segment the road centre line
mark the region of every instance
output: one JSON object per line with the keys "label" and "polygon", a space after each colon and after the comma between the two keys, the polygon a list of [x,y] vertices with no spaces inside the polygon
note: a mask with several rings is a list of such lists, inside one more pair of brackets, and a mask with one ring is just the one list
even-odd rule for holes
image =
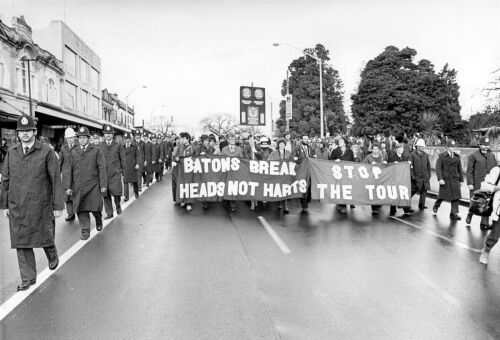
{"label": "road centre line", "polygon": [[460,247],[476,253],[481,253],[481,251],[483,250],[470,247],[463,243],[459,242],[447,237],[441,235],[425,228],[404,220],[394,216],[389,217],[391,218],[415,228],[421,230],[438,238],[448,242],[456,245]]}
{"label": "road centre line", "polygon": [[[79,240],[63,254],[59,258],[59,264],[57,270],[51,271],[47,266],[41,273],[37,275],[36,284],[31,286],[28,290],[17,292],[0,306],[0,322],[33,293],[40,286],[54,274],[82,248],[92,240],[97,234],[103,231],[98,232],[95,228],[90,231],[90,237],[85,241]],[[133,202],[136,200],[134,195],[131,195],[129,201],[122,204],[121,205],[123,211]],[[103,220],[103,230],[116,218],[120,215],[116,215],[112,218],[107,220]],[[144,186],[139,194],[140,196],[153,185],[148,187]],[[153,178],[153,183],[156,183],[156,179]],[[63,216],[59,217],[63,219]]]}
{"label": "road centre line", "polygon": [[265,229],[280,249],[285,255],[289,254],[291,252],[290,250],[285,243],[280,237],[277,233],[266,220],[263,216],[258,216],[258,219],[264,227]]}

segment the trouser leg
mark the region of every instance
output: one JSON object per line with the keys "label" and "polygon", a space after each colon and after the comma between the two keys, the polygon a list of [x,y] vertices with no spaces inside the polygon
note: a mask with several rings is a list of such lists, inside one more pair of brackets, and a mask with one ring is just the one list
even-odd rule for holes
{"label": "trouser leg", "polygon": [[439,208],[441,204],[443,201],[443,199],[439,199],[439,197],[435,202],[434,206],[438,208]]}
{"label": "trouser leg", "polygon": [[139,190],[138,183],[136,182],[134,182],[132,183],[133,189],[135,196],[138,196]]}
{"label": "trouser leg", "polygon": [[175,203],[176,199],[176,194],[177,176],[177,168],[175,165],[172,170],[172,188],[173,200]]}
{"label": "trouser leg", "polygon": [[113,196],[114,201],[116,209],[116,210],[121,209],[121,196],[117,195]]}
{"label": "trouser leg", "polygon": [[[96,226],[101,226],[103,225],[102,218],[102,212],[100,211],[93,211],[92,214],[93,215],[96,222]],[[88,214],[89,222],[89,229],[90,227],[90,217]]]}
{"label": "trouser leg", "polygon": [[111,195],[108,193],[104,198],[103,196],[104,206],[105,210],[108,216],[114,215],[113,214],[113,208],[112,204]]}
{"label": "trouser leg", "polygon": [[43,249],[49,262],[53,261],[57,256],[57,250],[55,246],[51,246],[47,247],[43,247]]}
{"label": "trouser leg", "polygon": [[482,216],[481,219],[480,225],[484,226],[488,226],[489,224],[489,216]]}
{"label": "trouser leg", "polygon": [[452,200],[451,203],[451,209],[450,214],[458,214],[459,210],[459,200]]}
{"label": "trouser leg", "polygon": [[64,203],[66,203],[66,210],[68,215],[73,215],[74,213],[73,205],[73,201],[71,199]]}
{"label": "trouser leg", "polygon": [[124,182],[124,196],[125,200],[128,200],[129,198],[129,184],[128,182]]}
{"label": "trouser leg", "polygon": [[144,184],[148,185],[147,178],[147,172],[143,172],[142,174],[142,178],[143,184]]}
{"label": "trouser leg", "polygon": [[497,243],[500,236],[500,221],[494,221],[492,225],[493,228],[488,235],[485,241],[485,245],[484,246],[485,250],[489,252],[495,245]]}
{"label": "trouser leg", "polygon": [[88,211],[83,211],[85,212],[81,212],[77,213],[78,218],[81,229],[82,236],[83,235],[89,235],[90,233],[90,215]]}
{"label": "trouser leg", "polygon": [[17,248],[17,256],[21,279],[23,281],[35,280],[37,275],[36,262],[34,252],[32,248]]}
{"label": "trouser leg", "polygon": [[426,190],[424,185],[423,185],[419,193],[419,207],[421,207],[425,206],[425,205],[427,190]]}

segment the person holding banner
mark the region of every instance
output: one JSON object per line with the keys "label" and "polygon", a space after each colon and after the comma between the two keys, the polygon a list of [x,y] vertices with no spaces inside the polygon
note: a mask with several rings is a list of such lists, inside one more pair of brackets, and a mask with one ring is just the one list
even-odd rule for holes
{"label": "person holding banner", "polygon": [[491,228],[492,229],[489,233],[484,243],[479,261],[484,264],[488,264],[489,260],[490,251],[497,243],[500,236],[500,221],[499,217],[500,213],[500,184],[494,184],[499,183],[500,175],[500,166],[494,166],[485,178],[481,185],[481,190],[483,191],[493,193],[492,202],[493,211],[491,215],[493,222]]}
{"label": "person holding banner", "polygon": [[[271,152],[268,159],[269,161],[278,160],[283,161],[287,161],[291,159],[291,152],[285,149],[287,144],[285,139],[281,139],[277,141],[277,149]],[[279,209],[283,209],[283,213],[288,214],[289,212],[287,202],[287,200],[282,200],[279,205]]]}
{"label": "person holding banner", "polygon": [[[394,164],[405,162],[409,162],[409,158],[404,152],[404,147],[403,143],[397,143],[395,147],[395,151],[390,152],[388,158],[388,163],[396,163]],[[396,206],[391,206],[390,209],[390,216],[394,216],[396,214],[397,208]],[[406,207],[404,207],[404,214],[407,215],[411,215],[410,208]]]}
{"label": "person holding banner", "polygon": [[[247,142],[242,150],[244,158],[252,160],[258,160],[260,156],[258,151],[257,150],[254,136],[249,134]],[[251,202],[250,200],[250,209],[254,211],[257,204],[257,201],[252,200]]]}
{"label": "person holding banner", "polygon": [[[411,152],[409,159],[411,166],[411,194],[412,198],[416,193],[419,193],[419,202],[418,206],[420,210],[427,209],[425,205],[426,196],[427,192],[430,188],[431,167],[430,162],[428,155],[424,151],[425,145],[425,141],[422,139],[418,139],[415,144],[415,150]],[[413,212],[410,206],[409,212]]]}
{"label": "person holding banner", "polygon": [[259,159],[263,160],[267,160],[272,151],[273,151],[271,147],[271,142],[270,138],[264,136],[260,138],[259,142],[260,146],[259,153]]}
{"label": "person holding banner", "polygon": [[[180,160],[180,157],[190,157],[197,154],[197,150],[191,143],[191,138],[190,134],[186,132],[181,132],[179,142],[174,151],[173,158],[177,164]],[[177,172],[177,165],[172,164],[174,167],[172,171],[172,189],[173,193],[174,201],[176,200]],[[182,202],[179,204],[183,207],[186,206],[186,211],[190,212],[193,209],[190,203],[186,204]]]}
{"label": "person holding banner", "polygon": [[[375,142],[372,146],[372,153],[367,156],[364,161],[365,163],[372,164],[386,164],[387,160],[381,152],[380,146],[379,144]],[[379,215],[380,205],[373,205],[371,206],[372,210],[372,215]]]}
{"label": "person holding banner", "polygon": [[[227,139],[228,145],[223,148],[221,154],[221,155],[235,157],[243,157],[243,155],[241,147],[237,146],[236,143],[236,138],[234,134],[230,132],[227,136]],[[229,203],[229,207],[231,212],[235,212],[236,210],[236,202],[231,200],[232,201],[228,201]]]}
{"label": "person holding banner", "polygon": [[454,152],[453,147],[456,143],[451,140],[447,140],[444,152],[440,154],[436,163],[436,174],[440,185],[438,198],[435,203],[432,211],[436,214],[443,200],[452,202],[451,203],[450,219],[455,220],[461,220],[461,218],[458,214],[459,208],[459,200],[461,197],[461,190],[460,186],[463,181],[463,173],[461,163],[460,156]]}
{"label": "person holding banner", "polygon": [[[332,153],[330,157],[331,160],[335,160],[336,162],[345,161],[355,161],[354,154],[352,150],[348,148],[347,149],[347,144],[345,139],[342,136],[338,141],[338,148],[335,149]],[[346,214],[346,207],[348,207],[344,204],[338,204],[337,206],[337,210],[342,214]],[[351,204],[351,209],[352,209],[356,206],[352,205]]]}
{"label": "person holding banner", "polygon": [[[209,140],[209,136],[205,134],[204,134],[200,137],[201,141],[201,144],[196,153],[198,155],[204,156],[205,155],[213,155],[218,154],[218,149],[211,145]],[[203,209],[208,209],[209,207],[209,202],[207,201],[202,201],[202,205]]]}
{"label": "person holding banner", "polygon": [[[313,148],[309,144],[309,136],[304,134],[301,138],[301,144],[297,147],[293,158],[297,163],[301,163],[305,159],[310,157],[314,157],[314,152]],[[300,198],[300,202],[302,210],[302,213],[307,214],[308,212],[308,205],[311,199],[311,190],[309,186],[306,197]]]}

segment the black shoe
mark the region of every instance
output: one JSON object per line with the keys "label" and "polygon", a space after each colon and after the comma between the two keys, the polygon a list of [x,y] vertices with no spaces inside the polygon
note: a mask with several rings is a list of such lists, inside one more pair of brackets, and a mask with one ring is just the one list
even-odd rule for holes
{"label": "black shoe", "polygon": [[433,213],[437,213],[439,208],[440,207],[434,206],[433,205],[432,211],[433,209]]}
{"label": "black shoe", "polygon": [[135,194],[135,195],[136,200],[139,196],[139,194]]}
{"label": "black shoe", "polygon": [[351,210],[352,209],[355,209],[356,208],[355,205],[350,205]]}
{"label": "black shoe", "polygon": [[426,206],[419,206],[420,211],[421,210],[428,209]]}
{"label": "black shoe", "polygon": [[130,201],[129,200],[129,198],[124,198],[124,202]]}
{"label": "black shoe", "polygon": [[50,270],[54,270],[58,267],[59,261],[59,259],[57,254],[56,252],[55,259],[53,259],[53,260],[49,262],[49,268]]}
{"label": "black shoe", "polygon": [[461,220],[461,217],[459,215],[455,214],[450,214],[450,219],[453,220]]}
{"label": "black shoe", "polygon": [[108,215],[103,219],[105,220],[113,218],[113,214],[109,215]]}
{"label": "black shoe", "polygon": [[122,212],[122,211],[121,207],[118,207],[116,211],[119,216]]}
{"label": "black shoe", "polygon": [[415,212],[415,210],[410,208],[410,209],[407,210],[406,213],[410,213],[410,214],[414,212]]}
{"label": "black shoe", "polygon": [[208,207],[209,207],[207,203],[203,203],[202,207],[203,205],[203,209],[208,209]]}
{"label": "black shoe", "polygon": [[284,209],[283,210],[284,215],[285,214],[289,214],[289,210],[286,208]]}
{"label": "black shoe", "polygon": [[30,286],[36,284],[36,279],[32,279],[34,280],[22,281],[20,285],[17,286],[17,291],[24,291],[28,289],[29,289]]}
{"label": "black shoe", "polygon": [[379,211],[377,210],[372,210],[372,215],[378,215],[379,213]]}
{"label": "black shoe", "polygon": [[472,216],[473,215],[468,215],[467,214],[466,219],[465,221],[468,226],[471,222]]}
{"label": "black shoe", "polygon": [[82,234],[81,236],[81,240],[85,240],[84,241],[89,239],[90,234]]}
{"label": "black shoe", "polygon": [[342,214],[346,214],[347,212],[345,207],[341,207],[343,208],[338,209],[339,213]]}
{"label": "black shoe", "polygon": [[480,227],[481,230],[489,230],[493,229],[493,226],[488,224],[489,225],[481,224]]}
{"label": "black shoe", "polygon": [[103,227],[102,223],[100,224],[96,224],[96,229],[97,231],[101,231]]}
{"label": "black shoe", "polygon": [[390,212],[390,216],[394,216],[396,214],[396,210],[394,209],[393,211],[391,208]]}
{"label": "black shoe", "polygon": [[69,214],[65,219],[65,221],[71,221],[75,220],[75,214]]}

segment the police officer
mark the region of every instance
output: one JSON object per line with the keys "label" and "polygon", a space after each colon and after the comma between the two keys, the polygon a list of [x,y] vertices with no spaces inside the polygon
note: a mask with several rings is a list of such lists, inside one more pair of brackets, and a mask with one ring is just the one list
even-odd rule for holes
{"label": "police officer", "polygon": [[132,135],[129,133],[124,133],[124,141],[125,167],[123,172],[124,184],[124,200],[126,203],[129,199],[129,184],[132,184],[135,196],[137,199],[139,195],[138,186],[138,173],[140,168],[140,164],[141,160],[140,153],[138,146],[132,140]]}
{"label": "police officer", "polygon": [[61,216],[63,208],[63,203],[60,172],[59,164],[56,155],[52,149],[36,140],[36,127],[32,117],[22,115],[17,122],[17,133],[21,142],[8,150],[3,166],[2,175],[2,185],[0,195],[0,209],[5,209],[5,214],[9,219],[11,242],[11,247],[17,250],[18,265],[20,270],[21,282],[17,287],[18,291],[26,290],[32,285],[36,284],[37,270],[33,248],[43,248],[49,262],[49,269],[55,270],[59,263],[57,252],[54,241],[55,229],[55,218]]}
{"label": "police officer", "polygon": [[142,139],[141,136],[141,132],[138,128],[135,132],[134,136],[135,142],[139,150],[140,156],[140,168],[138,172],[138,186],[139,192],[141,192],[143,183],[144,182],[146,181],[146,175],[143,171],[147,163],[145,160],[145,143]]}
{"label": "police officer", "polygon": [[[470,198],[472,198],[474,191],[480,189],[481,183],[489,172],[498,164],[493,153],[488,149],[489,139],[486,137],[481,137],[479,141],[479,149],[473,153],[468,157],[466,177],[468,185],[468,189],[470,190]],[[491,229],[488,216],[481,216],[480,228],[483,230]],[[472,214],[469,213],[466,218],[466,224],[471,224]]]}
{"label": "police officer", "polygon": [[[62,147],[59,156],[59,160],[60,170],[61,174],[64,166],[69,166],[71,159],[71,153],[74,148],[78,147],[76,140],[76,134],[72,128],[67,128],[65,131],[65,139],[66,143]],[[66,221],[73,221],[75,218],[75,214],[73,209],[73,205],[72,196],[65,194],[66,209],[67,213]]]}
{"label": "police officer", "polygon": [[151,185],[154,172],[153,155],[153,150],[152,137],[154,137],[154,134],[149,134],[149,135],[145,140],[145,158],[144,158],[146,162],[145,170],[146,176],[146,187],[149,187]]}
{"label": "police officer", "polygon": [[163,152],[163,148],[162,145],[158,143],[158,140],[161,139],[161,135],[155,136],[157,135],[153,134],[151,136],[152,147],[151,145],[152,151],[152,158],[151,162],[152,164],[151,181],[153,172],[157,182],[161,182],[162,180],[162,165],[164,156]]}
{"label": "police officer", "polygon": [[80,127],[77,132],[79,143],[79,147],[72,150],[71,159],[71,165],[63,168],[64,180],[63,185],[68,195],[73,195],[74,209],[77,215],[81,229],[81,240],[87,240],[90,235],[90,211],[96,220],[96,228],[98,231],[102,230],[102,195],[106,193],[108,185],[107,181],[105,161],[100,147],[94,145],[89,143],[90,135],[89,130],[85,127]]}
{"label": "police officer", "polygon": [[109,219],[113,217],[113,207],[111,197],[113,198],[118,216],[122,213],[121,204],[121,197],[123,193],[122,184],[122,174],[125,167],[125,156],[123,148],[121,144],[116,142],[113,140],[114,130],[111,125],[107,124],[103,126],[104,141],[100,144],[100,148],[104,157],[106,166],[107,181],[108,187],[107,194],[103,196],[104,202],[104,206],[107,216],[103,219]]}

